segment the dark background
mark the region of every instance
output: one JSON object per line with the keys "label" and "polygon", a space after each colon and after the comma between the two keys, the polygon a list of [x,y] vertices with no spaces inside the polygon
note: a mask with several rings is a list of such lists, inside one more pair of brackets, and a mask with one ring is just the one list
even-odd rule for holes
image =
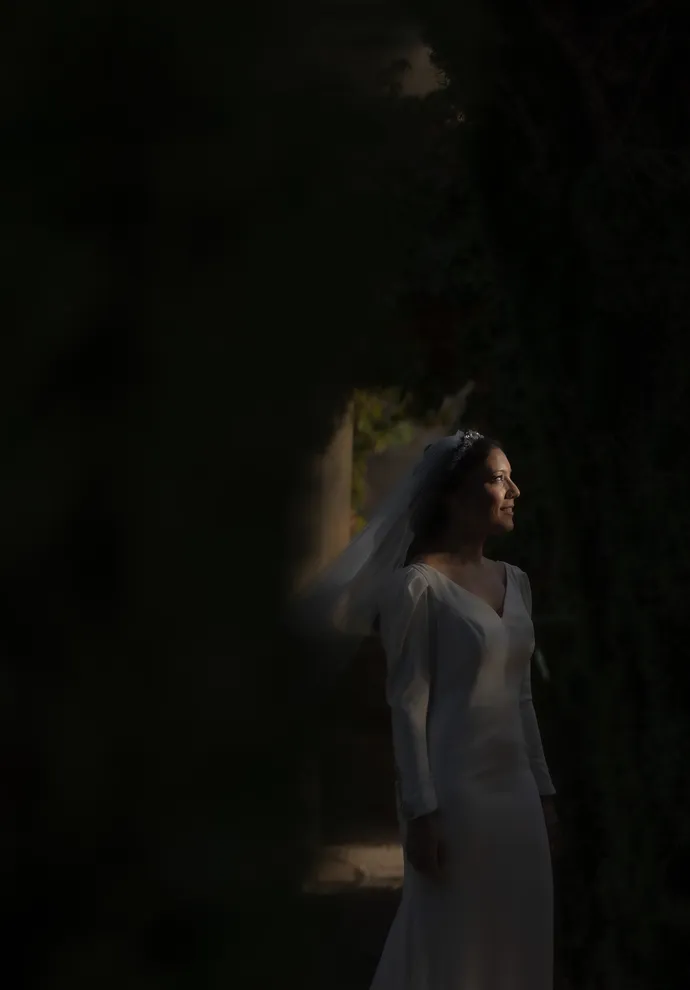
{"label": "dark background", "polygon": [[[529,495],[511,557],[533,577],[540,641],[554,675],[539,704],[570,846],[560,879],[559,960],[573,986],[608,990],[684,986],[689,855],[687,710],[689,190],[688,14],[683,2],[500,0],[247,4],[231,10],[200,0],[192,6],[33,1],[2,12],[2,353],[0,357],[3,484],[0,517],[3,933],[6,965],[40,988],[270,987],[307,976],[317,953],[338,968],[333,932],[348,946],[373,926],[366,909],[318,925],[297,894],[310,857],[308,805],[300,785],[303,762],[319,742],[320,706],[309,689],[303,650],[283,628],[281,607],[299,543],[295,506],[305,497],[305,465],[323,449],[354,385],[409,388],[423,410],[471,377],[478,383],[471,418],[503,441]],[[398,96],[385,66],[413,27],[431,45],[450,82],[422,100]]]}

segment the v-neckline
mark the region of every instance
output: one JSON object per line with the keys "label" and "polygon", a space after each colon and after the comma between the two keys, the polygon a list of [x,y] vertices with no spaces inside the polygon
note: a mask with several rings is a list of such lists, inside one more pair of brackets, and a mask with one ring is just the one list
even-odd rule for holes
{"label": "v-neckline", "polygon": [[418,564],[433,571],[446,581],[462,592],[480,602],[496,616],[499,620],[503,621],[505,615],[510,583],[510,574],[509,567],[505,562],[501,561],[504,568],[505,579],[504,594],[500,613],[485,599],[461,585],[439,569],[420,560]]}

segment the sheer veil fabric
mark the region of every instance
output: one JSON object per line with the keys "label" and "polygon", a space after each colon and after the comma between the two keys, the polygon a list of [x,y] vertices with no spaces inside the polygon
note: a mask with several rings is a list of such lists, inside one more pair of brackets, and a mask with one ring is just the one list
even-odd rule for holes
{"label": "sheer veil fabric", "polygon": [[428,447],[423,458],[397,485],[374,514],[367,525],[348,546],[315,580],[295,602],[293,616],[299,631],[317,646],[320,659],[328,664],[330,674],[338,674],[355,655],[362,642],[372,631],[379,608],[380,596],[388,580],[398,568],[403,566],[413,539],[412,518],[419,503],[480,435],[473,431],[459,431],[453,435],[442,438]]}

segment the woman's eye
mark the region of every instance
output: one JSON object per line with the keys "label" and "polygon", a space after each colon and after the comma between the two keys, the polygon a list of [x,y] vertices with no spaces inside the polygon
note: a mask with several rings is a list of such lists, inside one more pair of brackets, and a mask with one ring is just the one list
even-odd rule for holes
{"label": "woman's eye", "polygon": [[500,474],[496,475],[495,475],[493,480],[496,482],[499,482],[504,480],[504,475]]}

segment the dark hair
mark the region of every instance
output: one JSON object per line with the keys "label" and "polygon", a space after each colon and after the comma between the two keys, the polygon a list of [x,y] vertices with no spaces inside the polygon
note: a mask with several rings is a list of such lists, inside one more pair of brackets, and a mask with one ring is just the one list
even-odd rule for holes
{"label": "dark hair", "polygon": [[500,443],[487,437],[482,437],[473,444],[461,458],[456,466],[442,475],[416,507],[411,520],[413,539],[407,558],[407,564],[416,556],[428,549],[433,542],[444,530],[447,518],[446,498],[459,491],[473,472],[484,463],[493,449],[501,449]]}

